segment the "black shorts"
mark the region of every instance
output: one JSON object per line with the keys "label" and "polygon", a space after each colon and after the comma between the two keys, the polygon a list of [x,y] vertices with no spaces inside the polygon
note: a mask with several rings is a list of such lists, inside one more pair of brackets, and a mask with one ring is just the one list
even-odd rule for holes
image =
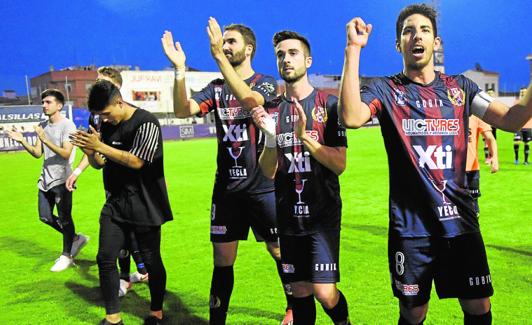
{"label": "black shorts", "polygon": [[410,308],[422,305],[429,301],[432,283],[433,279],[439,299],[450,298],[475,299],[493,296],[493,289],[484,244],[480,233],[473,233],[458,236],[454,238],[428,237],[412,238],[390,237],[388,247],[389,268],[391,276],[391,282],[393,293],[406,307]]}
{"label": "black shorts", "polygon": [[530,142],[532,138],[532,129],[528,128],[524,128],[514,134],[514,141],[522,141],[526,143]]}
{"label": "black shorts", "polygon": [[479,170],[475,170],[477,171],[467,171],[466,174],[466,187],[469,193],[473,200],[475,210],[477,214],[478,217],[479,213],[479,210],[478,199],[481,195],[480,188],[480,174]]}
{"label": "black shorts", "polygon": [[269,192],[256,194],[214,193],[212,198],[211,217],[211,242],[230,242],[238,240],[246,240],[251,226],[257,241],[278,242],[276,215],[275,192]]}
{"label": "black shorts", "polygon": [[340,229],[333,229],[331,230],[321,230],[312,234],[300,236],[280,235],[281,259],[283,271],[288,282],[292,282],[305,281],[313,283],[335,283],[340,281],[339,264],[339,255],[340,233]]}

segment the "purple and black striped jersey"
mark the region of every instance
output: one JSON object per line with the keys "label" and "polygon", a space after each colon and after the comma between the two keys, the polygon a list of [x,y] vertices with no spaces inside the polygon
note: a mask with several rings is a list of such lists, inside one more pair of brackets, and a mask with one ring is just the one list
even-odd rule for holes
{"label": "purple and black striped jersey", "polygon": [[[197,102],[200,108],[200,117],[215,110],[215,121],[218,144],[216,177],[214,190],[219,191],[257,193],[273,191],[273,182],[263,175],[258,164],[258,158],[263,149],[264,141],[259,128],[255,126],[252,120],[250,111],[242,107],[223,79],[216,79],[199,92],[192,96],[193,100]],[[259,92],[264,98],[265,102],[274,98],[276,94],[276,83],[273,77],[256,73],[245,81],[253,91]]]}
{"label": "purple and black striped jersey", "polygon": [[468,136],[468,120],[473,99],[480,91],[479,87],[469,79],[461,75],[450,76],[436,72],[436,79],[426,86],[409,80],[404,74],[375,79],[361,90],[362,101],[368,105],[373,117],[378,117],[388,157],[390,188],[390,230],[403,237],[415,237],[432,236],[454,237],[461,234],[479,232],[479,226],[472,199],[464,186]]}
{"label": "purple and black striped jersey", "polygon": [[[279,96],[274,100],[263,105],[276,123],[276,129],[278,161],[278,167],[275,177],[275,182],[278,220],[280,232],[287,235],[302,235],[309,234],[321,229],[340,229],[341,207],[340,189],[338,177],[335,173],[320,163],[307,151],[302,143],[295,135],[298,117],[298,113],[293,103],[283,96]],[[347,142],[345,130],[338,122],[337,106],[337,97],[315,89],[308,97],[300,101],[307,117],[306,133],[321,144],[332,147],[347,147]]]}

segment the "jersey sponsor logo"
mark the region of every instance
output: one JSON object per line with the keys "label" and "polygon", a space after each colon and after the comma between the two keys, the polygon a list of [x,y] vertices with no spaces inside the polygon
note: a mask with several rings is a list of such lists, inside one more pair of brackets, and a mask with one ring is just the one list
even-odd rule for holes
{"label": "jersey sponsor logo", "polygon": [[112,141],[111,144],[114,145],[122,145],[122,142],[118,141]]}
{"label": "jersey sponsor logo", "polygon": [[472,286],[479,286],[486,285],[490,283],[491,283],[491,275],[489,274],[486,275],[470,277],[469,278],[469,285]]}
{"label": "jersey sponsor logo", "polygon": [[310,158],[310,154],[308,151],[304,151],[306,152],[285,153],[285,157],[290,161],[290,165],[288,171],[288,173],[295,173],[310,172],[311,170]]}
{"label": "jersey sponsor logo", "polygon": [[301,179],[300,181],[296,180],[295,191],[298,196],[298,201],[294,204],[293,209],[293,216],[297,218],[306,217],[310,217],[309,206],[303,201],[302,200],[301,196],[304,191],[305,185],[307,179]]}
{"label": "jersey sponsor logo", "polygon": [[433,108],[439,108],[443,107],[443,102],[441,99],[437,98],[432,98],[434,99],[422,99],[416,100],[416,107],[420,109]]}
{"label": "jersey sponsor logo", "polygon": [[326,123],[326,122],[328,119],[328,114],[326,108],[324,108],[320,106],[316,106],[312,109],[311,113],[313,120],[319,123]]}
{"label": "jersey sponsor logo", "polygon": [[400,106],[406,106],[407,99],[406,98],[406,94],[402,91],[398,89],[394,88],[393,87],[394,92],[393,94],[396,104]]}
{"label": "jersey sponsor logo", "polygon": [[427,168],[431,170],[451,169],[453,164],[453,154],[451,145],[446,145],[445,147],[433,145],[429,145],[426,149],[422,146],[418,145],[414,145],[413,147],[419,157],[418,163],[420,168]]}
{"label": "jersey sponsor logo", "polygon": [[452,104],[456,106],[463,106],[465,101],[465,92],[460,88],[451,88],[447,90],[447,95]]}
{"label": "jersey sponsor logo", "polygon": [[227,229],[226,226],[211,226],[211,234],[216,235],[222,235],[227,233]]}
{"label": "jersey sponsor logo", "polygon": [[[296,136],[294,132],[288,132],[286,133],[282,133],[277,135],[277,141],[278,145],[280,148],[284,148],[298,145],[302,145],[302,143],[300,139]],[[319,135],[318,131],[314,130],[305,130],[306,134],[316,141],[319,141]]]}
{"label": "jersey sponsor logo", "polygon": [[237,120],[246,119],[250,117],[251,115],[250,111],[246,110],[241,107],[228,107],[224,108],[218,108],[217,111],[220,119],[223,120]]}
{"label": "jersey sponsor logo", "polygon": [[406,136],[415,136],[452,135],[450,136],[458,135],[460,128],[459,119],[402,119],[402,129]]}
{"label": "jersey sponsor logo", "polygon": [[275,88],[273,84],[271,83],[265,82],[255,87],[260,90],[261,90],[265,93],[270,94],[274,94],[275,92]]}
{"label": "jersey sponsor logo", "polygon": [[284,264],[283,262],[282,267],[283,273],[291,273],[291,274],[295,273],[295,268],[293,264]]}
{"label": "jersey sponsor logo", "polygon": [[247,177],[247,169],[244,167],[239,165],[238,163],[238,159],[241,155],[245,147],[244,146],[240,146],[235,148],[231,147],[227,147],[230,156],[233,158],[235,165],[229,168],[228,170],[229,178],[232,179],[246,179]]}
{"label": "jersey sponsor logo", "polygon": [[435,189],[441,194],[442,198],[442,205],[436,206],[440,221],[445,221],[454,219],[461,218],[457,206],[448,201],[445,194],[447,180],[437,181],[431,179],[431,182]]}
{"label": "jersey sponsor logo", "polygon": [[396,288],[405,296],[415,296],[418,294],[419,290],[419,285],[417,284],[404,284],[399,281],[396,279],[394,279]]}
{"label": "jersey sponsor logo", "polygon": [[299,115],[291,114],[293,115],[287,115],[285,118],[285,123],[288,124],[294,123],[298,121],[299,119]]}
{"label": "jersey sponsor logo", "polygon": [[315,263],[315,268],[313,269],[317,272],[330,271],[336,271],[337,269],[337,263]]}
{"label": "jersey sponsor logo", "polygon": [[225,134],[222,141],[239,142],[246,141],[250,140],[249,139],[247,131],[247,125],[243,124],[235,124],[227,125],[223,124],[222,126]]}
{"label": "jersey sponsor logo", "polygon": [[180,138],[190,138],[194,137],[194,127],[190,125],[186,125],[188,126],[179,126],[179,130]]}

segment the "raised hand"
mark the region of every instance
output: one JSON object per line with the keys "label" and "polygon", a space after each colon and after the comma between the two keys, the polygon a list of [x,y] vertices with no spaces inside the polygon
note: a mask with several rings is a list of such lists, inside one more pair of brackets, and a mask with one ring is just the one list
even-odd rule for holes
{"label": "raised hand", "polygon": [[45,133],[43,129],[40,125],[35,125],[34,128],[35,131],[40,140],[44,142],[44,140],[46,137]]}
{"label": "raised hand", "polygon": [[79,130],[75,132],[70,134],[70,142],[74,145],[80,148],[87,154],[91,152],[96,151],[98,146],[101,142],[99,138],[99,133],[97,133],[95,129],[91,126],[89,126],[90,130],[90,133],[85,131]]}
{"label": "raised hand", "polygon": [[21,142],[25,139],[24,138],[21,132],[20,132],[14,127],[13,126],[12,130],[5,130],[7,131],[7,135],[13,140],[17,142]]}
{"label": "raised hand", "polygon": [[296,131],[296,136],[301,140],[302,140],[307,136],[306,131],[306,126],[307,118],[304,110],[300,103],[299,103],[297,99],[293,98],[292,99],[292,100],[297,111],[298,117],[296,128],[295,133]]}
{"label": "raised hand", "polygon": [[366,46],[368,41],[369,36],[372,30],[372,24],[367,24],[360,17],[356,17],[347,23],[346,27],[347,41],[347,45],[353,45],[358,46],[362,48]]}
{"label": "raised hand", "polygon": [[186,56],[179,42],[174,42],[172,34],[170,31],[165,31],[161,39],[163,49],[167,57],[171,62],[175,68],[179,68],[184,69],[185,67]]}
{"label": "raised hand", "polygon": [[223,47],[223,38],[222,31],[218,23],[214,17],[210,17],[208,21],[208,25],[206,29],[209,37],[210,43],[210,47],[211,53],[214,58],[224,56]]}

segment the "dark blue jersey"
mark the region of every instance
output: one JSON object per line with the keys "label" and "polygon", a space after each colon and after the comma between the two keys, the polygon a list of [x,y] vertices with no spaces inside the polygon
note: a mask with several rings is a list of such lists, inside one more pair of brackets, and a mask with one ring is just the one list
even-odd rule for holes
{"label": "dark blue jersey", "polygon": [[[280,232],[289,235],[300,235],[309,234],[321,229],[340,229],[341,203],[338,175],[320,163],[307,151],[302,143],[295,135],[298,117],[297,111],[293,103],[282,95],[264,106],[276,122],[278,168],[275,177],[275,184],[277,204],[277,213]],[[347,147],[345,129],[338,123],[337,106],[337,97],[315,89],[308,97],[300,101],[307,117],[306,131],[312,138],[321,144],[332,147]]]}
{"label": "dark blue jersey", "polygon": [[[215,120],[218,143],[217,166],[215,185],[215,191],[259,193],[273,190],[273,182],[263,175],[258,164],[258,158],[263,149],[264,141],[259,128],[254,125],[249,111],[244,109],[232,93],[228,85],[221,79],[216,79],[191,98],[199,104],[201,116],[215,110]],[[259,92],[263,96],[265,101],[272,100],[276,94],[276,83],[273,77],[256,73],[245,81],[253,91]]]}
{"label": "dark blue jersey", "polygon": [[390,230],[403,237],[434,236],[454,237],[466,233],[479,232],[479,227],[472,199],[464,186],[468,135],[468,120],[472,100],[481,91],[476,84],[462,75],[452,76],[436,73],[436,79],[428,85],[415,83],[402,74],[376,79],[361,90],[362,101],[370,107],[372,115],[378,117],[388,157],[390,184]]}

